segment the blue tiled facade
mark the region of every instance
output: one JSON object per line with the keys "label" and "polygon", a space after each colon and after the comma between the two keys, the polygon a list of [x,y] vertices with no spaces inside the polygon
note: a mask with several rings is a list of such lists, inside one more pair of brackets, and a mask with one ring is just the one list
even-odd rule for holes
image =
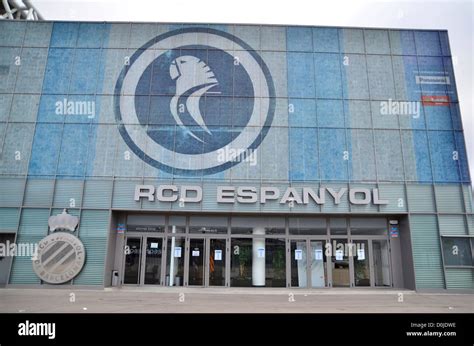
{"label": "blue tiled facade", "polygon": [[[53,215],[55,208],[70,207],[85,221],[102,216],[105,228],[83,235],[106,245],[110,210],[120,204],[120,185],[146,181],[157,184],[184,181],[203,185],[216,183],[261,185],[322,184],[369,184],[393,186],[408,204],[399,211],[410,213],[410,187],[421,186],[434,190],[436,185],[460,188],[461,209],[455,211],[465,222],[464,235],[473,235],[469,171],[447,32],[441,31],[307,27],[125,23],[41,22],[4,22],[0,23],[0,145],[0,209],[15,216],[17,221],[0,228],[0,232],[14,232],[21,236],[30,213],[46,210]],[[198,101],[209,135],[201,125],[180,127],[168,109],[177,87],[161,74],[177,56],[196,56],[213,70],[220,85]],[[214,151],[237,138],[247,128],[257,154],[256,165],[246,162],[198,169],[173,153],[197,157]],[[419,115],[381,114],[381,103],[389,100],[422,102],[422,96],[442,97],[441,105],[419,104]],[[70,180],[79,187],[75,206],[61,204],[57,184],[62,180]],[[147,53],[154,54],[153,63],[145,66],[135,89],[119,88]],[[28,204],[29,186],[52,181],[51,199]],[[89,207],[86,202],[91,187],[97,180],[115,187],[104,191],[106,203]],[[58,114],[58,104],[65,100],[94,106],[93,114]],[[246,51],[251,51],[264,72],[259,79],[236,60]],[[23,262],[14,260],[10,283],[39,283],[35,277],[21,277]],[[199,33],[217,33],[208,37],[197,34],[194,45],[182,45],[178,34],[194,28]],[[120,109],[120,102],[133,102],[139,122],[130,124]],[[450,79],[448,84],[419,84],[415,78],[422,74]],[[97,271],[76,279],[83,284],[101,284],[100,264]],[[249,124],[249,116],[256,108],[261,122]],[[121,125],[136,146],[132,146],[120,129]],[[439,209],[426,209],[426,214],[436,216]],[[229,38],[216,48],[221,37]],[[192,119],[183,116],[183,122],[192,123]],[[19,186],[13,192],[7,186]],[[47,234],[47,226],[39,234]]]}

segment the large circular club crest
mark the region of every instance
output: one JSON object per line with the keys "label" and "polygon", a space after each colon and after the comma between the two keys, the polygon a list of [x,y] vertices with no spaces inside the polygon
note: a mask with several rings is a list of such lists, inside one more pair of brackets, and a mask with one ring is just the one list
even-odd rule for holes
{"label": "large circular club crest", "polygon": [[223,171],[244,160],[256,150],[265,137],[272,123],[275,109],[275,94],[274,85],[268,68],[258,53],[240,39],[228,33],[208,28],[186,28],[168,32],[155,38],[136,51],[119,76],[115,90],[115,114],[120,133],[129,148],[139,157],[150,165],[170,173],[181,175],[213,174]]}
{"label": "large circular club crest", "polygon": [[38,244],[38,249],[33,262],[33,269],[39,278],[46,282],[53,284],[59,284],[67,282],[74,278],[81,270],[85,261],[85,249],[83,244],[75,235],[65,232],[55,232],[42,239]]}

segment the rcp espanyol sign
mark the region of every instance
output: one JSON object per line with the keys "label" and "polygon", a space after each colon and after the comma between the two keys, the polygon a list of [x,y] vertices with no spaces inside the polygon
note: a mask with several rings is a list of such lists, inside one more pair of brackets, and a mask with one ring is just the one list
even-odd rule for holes
{"label": "rcp espanyol sign", "polygon": [[[136,51],[130,58],[129,65],[125,66],[120,75],[115,88],[115,112],[121,136],[132,151],[150,165],[165,171],[181,175],[215,174],[243,161],[256,150],[265,137],[272,123],[275,107],[275,94],[274,85],[268,68],[257,52],[239,38],[225,32],[206,28],[187,28],[168,32],[155,38]],[[233,155],[221,155],[223,151],[239,154]]]}

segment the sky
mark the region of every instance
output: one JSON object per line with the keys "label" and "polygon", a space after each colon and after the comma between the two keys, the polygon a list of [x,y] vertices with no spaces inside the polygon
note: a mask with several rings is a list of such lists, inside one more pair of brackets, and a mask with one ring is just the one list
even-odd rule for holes
{"label": "sky", "polygon": [[242,23],[367,27],[391,28],[432,29],[447,29],[449,37],[466,143],[471,175],[474,179],[474,96],[473,80],[474,74],[474,45],[473,41],[474,25],[474,0],[438,0],[434,1],[412,0],[400,0],[396,1],[384,0],[267,0],[137,0],[130,1],[118,0],[31,0],[46,20],[64,20],[158,22],[227,23]]}

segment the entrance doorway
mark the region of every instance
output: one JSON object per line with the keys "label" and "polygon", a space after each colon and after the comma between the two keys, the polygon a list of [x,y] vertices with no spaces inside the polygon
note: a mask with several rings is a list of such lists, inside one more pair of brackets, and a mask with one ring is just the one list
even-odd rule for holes
{"label": "entrance doorway", "polygon": [[321,239],[311,239],[294,239],[290,240],[291,264],[291,287],[299,287],[304,288],[308,287],[312,288],[321,287],[325,287],[328,285],[327,264],[327,260],[325,252],[325,247],[326,241]]}
{"label": "entrance doorway", "polygon": [[177,235],[159,237],[148,235],[128,235],[126,241],[123,276],[123,284],[132,285],[193,286],[207,287],[212,286],[226,286],[226,238],[188,237]]}
{"label": "entrance doorway", "polygon": [[210,287],[285,287],[308,288],[343,287],[392,287],[397,281],[397,276],[392,274],[392,262],[398,259],[391,253],[390,248],[398,249],[388,234],[387,219],[351,217],[290,217],[286,220],[278,217],[196,216],[149,216],[145,218],[136,214],[131,220],[135,224],[128,224],[124,242],[126,250],[123,260],[122,283],[129,285],[146,285]]}
{"label": "entrance doorway", "polygon": [[154,236],[129,236],[126,241],[123,284],[139,285],[148,284],[161,285],[163,251],[163,238]]}
{"label": "entrance doorway", "polygon": [[327,239],[300,238],[289,240],[290,254],[290,287],[309,288],[336,287],[392,287],[390,264],[389,244],[387,239],[354,239],[350,241],[346,238],[330,238],[330,243]]}
{"label": "entrance doorway", "polygon": [[358,287],[392,287],[392,282],[390,266],[390,258],[389,243],[387,239],[379,239],[375,236],[368,239],[353,239],[353,253],[352,258],[353,268],[353,286]]}
{"label": "entrance doorway", "polygon": [[188,257],[188,277],[187,284],[190,286],[225,286],[226,280],[226,238],[189,237],[187,249]]}

